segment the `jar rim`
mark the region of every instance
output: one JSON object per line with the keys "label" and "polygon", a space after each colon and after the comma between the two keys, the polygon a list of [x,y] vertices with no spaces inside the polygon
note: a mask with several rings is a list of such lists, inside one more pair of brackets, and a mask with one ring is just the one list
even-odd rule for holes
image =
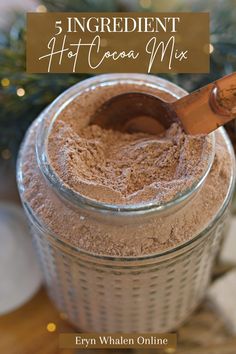
{"label": "jar rim", "polygon": [[99,86],[112,85],[120,83],[133,84],[137,84],[155,87],[172,95],[179,98],[187,94],[187,92],[176,85],[164,79],[152,75],[138,74],[106,74],[96,76],[82,81],[71,87],[60,95],[43,113],[47,118],[47,120],[42,120],[36,138],[36,154],[38,163],[41,171],[45,178],[52,186],[59,196],[76,206],[87,210],[120,215],[135,215],[144,214],[152,212],[156,213],[165,211],[170,208],[180,204],[188,199],[200,189],[208,175],[213,163],[215,154],[215,137],[214,132],[210,134],[210,141],[212,148],[207,162],[207,167],[201,176],[190,187],[179,193],[172,199],[164,203],[159,202],[154,200],[149,202],[133,204],[114,204],[102,202],[92,199],[72,190],[69,186],[65,185],[61,179],[49,163],[49,158],[47,152],[47,147],[48,137],[55,121],[61,112],[74,100],[82,93],[86,90],[90,90],[95,87]]}

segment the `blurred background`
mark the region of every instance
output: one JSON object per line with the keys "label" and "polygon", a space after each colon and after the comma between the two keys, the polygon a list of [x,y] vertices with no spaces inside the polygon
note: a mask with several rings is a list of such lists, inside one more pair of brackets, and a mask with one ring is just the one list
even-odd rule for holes
{"label": "blurred background", "polygon": [[[161,75],[190,91],[196,89],[226,74],[236,70],[236,39],[235,35],[236,17],[236,0],[230,0],[148,0],[66,0],[41,0],[40,3],[34,0],[10,0],[6,1],[0,0],[0,7],[1,14],[0,19],[0,141],[0,167],[12,165],[14,167],[20,142],[28,126],[42,110],[46,106],[57,96],[68,87],[88,76],[81,74],[25,74],[25,34],[26,11],[35,11],[39,12],[52,11],[131,11],[209,11],[211,18],[211,74],[196,75],[184,74]],[[8,193],[14,198],[12,186],[7,187],[0,184],[0,193],[9,197]],[[7,181],[12,182],[11,178]]]}
{"label": "blurred background", "polygon": [[[130,11],[176,12],[181,11],[210,11],[211,25],[211,70],[209,74],[198,75],[184,74],[161,75],[190,91],[194,90],[224,75],[236,70],[236,0],[94,0],[0,0],[0,166],[0,239],[1,243],[0,260],[0,352],[21,354],[34,353],[46,354],[58,353],[56,332],[71,330],[58,315],[41,286],[41,277],[30,242],[30,236],[25,236],[28,232],[23,213],[21,209],[15,181],[15,168],[18,150],[23,137],[28,126],[47,105],[65,89],[88,76],[83,74],[25,74],[25,63],[26,11],[44,12],[49,11],[65,12]],[[177,353],[236,354],[235,329],[229,324],[232,319],[217,315],[206,302],[179,331],[180,344]],[[223,278],[236,267],[236,220],[233,216],[231,226],[221,255],[216,266],[213,280],[219,277]],[[236,148],[236,135],[235,122],[228,124],[227,129],[233,143]],[[231,290],[232,295],[236,299],[236,281]],[[236,318],[236,300],[232,315]],[[234,201],[231,212],[236,210]],[[60,351],[60,353],[72,353],[72,351]]]}

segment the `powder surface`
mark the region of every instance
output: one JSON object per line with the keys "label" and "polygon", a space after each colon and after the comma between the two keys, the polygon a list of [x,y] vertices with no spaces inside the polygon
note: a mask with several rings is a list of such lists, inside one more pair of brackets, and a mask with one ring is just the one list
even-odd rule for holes
{"label": "powder surface", "polygon": [[164,203],[176,197],[176,195],[183,192],[199,180],[207,168],[211,150],[210,140],[204,136],[187,136],[178,123],[173,123],[171,127],[161,135],[157,136],[143,133],[125,133],[113,130],[106,130],[96,125],[89,125],[76,131],[67,121],[60,120],[55,123],[49,141],[49,150],[52,166],[63,182],[72,189],[82,195],[101,202],[117,204],[129,204],[151,202]]}
{"label": "powder surface", "polygon": [[[183,134],[178,126],[174,126],[162,137],[145,136],[141,134],[130,136],[116,134],[111,131],[102,132],[97,126],[89,126],[89,118],[94,110],[113,95],[130,90],[128,85],[120,85],[115,88],[105,87],[94,93],[86,92],[79,99],[78,104],[75,102],[62,113],[53,128],[51,136],[54,142],[48,141],[49,153],[53,167],[65,184],[85,195],[91,190],[90,197],[102,199],[104,188],[111,201],[129,202],[151,200],[158,195],[158,201],[168,195],[170,189],[173,194],[177,188],[164,188],[163,180],[176,186],[177,181],[191,180],[192,174],[197,175],[204,166],[204,159],[201,155],[207,140],[203,136],[191,140]],[[21,149],[22,182],[21,197],[47,231],[52,233],[65,242],[91,254],[106,255],[117,257],[129,257],[155,254],[174,247],[191,239],[211,223],[221,208],[228,192],[234,166],[233,157],[228,148],[222,129],[216,132],[216,145],[214,162],[204,184],[194,197],[164,213],[152,213],[148,215],[127,216],[99,214],[66,203],[45,180],[39,168],[35,153],[35,139],[41,120],[36,120],[29,130]],[[150,187],[156,178],[163,186],[159,189],[155,186],[154,190]],[[138,170],[137,175],[128,174],[132,166]],[[106,167],[109,157],[113,166]],[[160,168],[152,167],[157,160]],[[83,162],[81,170],[76,161]],[[98,185],[102,185],[100,196]],[[142,171],[142,160],[145,167]],[[176,151],[176,156],[170,151]],[[72,160],[68,158],[71,152]],[[119,157],[114,158],[115,152]],[[101,162],[97,167],[96,161]],[[123,165],[127,161],[129,166]],[[79,147],[79,153],[75,150]],[[196,162],[200,163],[196,168]],[[70,170],[70,178],[67,177]]]}

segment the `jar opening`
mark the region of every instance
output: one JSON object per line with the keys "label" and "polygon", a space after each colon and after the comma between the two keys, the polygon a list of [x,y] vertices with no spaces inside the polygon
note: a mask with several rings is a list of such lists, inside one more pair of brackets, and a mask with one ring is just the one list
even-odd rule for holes
{"label": "jar opening", "polygon": [[[36,148],[38,163],[43,174],[59,195],[75,205],[84,208],[108,212],[116,212],[124,214],[149,212],[150,211],[162,211],[173,206],[178,205],[194,195],[197,190],[202,186],[211,168],[214,158],[214,132],[208,136],[208,149],[203,150],[202,158],[204,159],[204,168],[191,185],[186,185],[186,187],[167,201],[149,200],[142,202],[128,204],[105,202],[100,200],[96,200],[73,189],[69,184],[65,182],[52,165],[52,160],[48,150],[50,135],[55,126],[55,123],[62,117],[71,112],[71,107],[74,105],[75,110],[84,109],[78,104],[73,104],[79,100],[83,94],[88,98],[95,89],[104,88],[110,89],[116,85],[123,85],[140,87],[140,91],[144,89],[151,90],[158,90],[170,95],[175,98],[179,98],[187,93],[173,84],[159,78],[152,76],[148,76],[139,74],[130,74],[128,80],[126,74],[110,74],[93,77],[76,85],[64,93],[56,100],[51,104],[45,113],[46,119],[42,123],[37,136]],[[88,115],[85,119],[90,119]]]}

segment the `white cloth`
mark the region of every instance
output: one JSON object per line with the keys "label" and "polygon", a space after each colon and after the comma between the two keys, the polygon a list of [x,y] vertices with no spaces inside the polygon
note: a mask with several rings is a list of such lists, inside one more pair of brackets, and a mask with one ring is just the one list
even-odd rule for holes
{"label": "white cloth", "polygon": [[34,295],[41,285],[42,278],[32,245],[32,241],[24,213],[21,207],[10,203],[0,203],[0,313],[1,315],[11,311],[22,305]]}

